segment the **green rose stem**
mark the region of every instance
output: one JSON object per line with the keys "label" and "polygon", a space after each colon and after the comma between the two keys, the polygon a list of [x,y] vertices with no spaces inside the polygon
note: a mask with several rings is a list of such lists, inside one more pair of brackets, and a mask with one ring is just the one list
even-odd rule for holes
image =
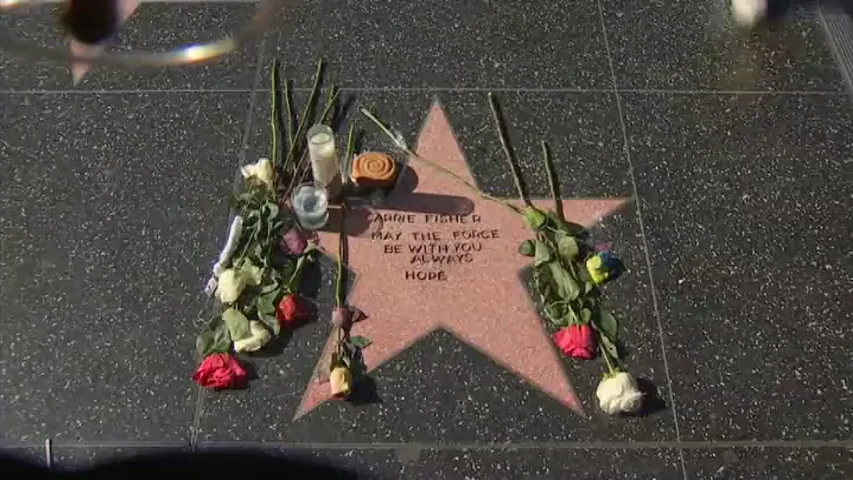
{"label": "green rose stem", "polygon": [[542,139],[541,145],[544,162],[554,203],[554,210],[560,219],[565,221],[559,182],[555,172],[555,168],[548,144]]}
{"label": "green rose stem", "polygon": [[239,254],[234,256],[231,262],[232,265],[238,265],[244,258],[248,251],[249,246],[253,243],[257,235],[258,228],[253,228],[248,238],[240,250]]}
{"label": "green rose stem", "polygon": [[289,151],[282,168],[286,169],[291,161],[294,161],[297,154],[297,149],[299,142],[299,138],[303,135],[303,131],[306,127],[309,114],[318,94],[324,67],[324,63],[322,59],[318,60],[311,93],[308,100],[303,109],[300,121],[296,132],[292,139]]}
{"label": "green rose stem", "polygon": [[[323,112],[321,114],[320,119],[320,123],[327,124],[331,124],[333,110],[335,109],[337,100],[340,94],[340,89],[336,86],[333,85],[330,89]],[[296,183],[302,183],[310,171],[310,162],[308,158],[307,150],[303,152],[294,174],[297,181]]]}
{"label": "green rose stem", "polygon": [[291,100],[290,86],[289,81],[285,80],[283,87],[283,100],[287,114],[286,124],[287,132],[287,144],[288,152],[295,142],[293,126],[295,112]]}
{"label": "green rose stem", "polygon": [[614,366],[606,350],[601,343],[600,339],[598,343],[601,354],[605,361],[608,370],[607,375],[609,377],[614,375],[619,372]]}
{"label": "green rose stem", "polygon": [[[344,287],[344,269],[345,243],[347,240],[347,235],[345,226],[346,212],[346,197],[342,194],[340,202],[340,226],[335,290],[335,299],[336,307],[343,309],[345,296]],[[337,340],[336,345],[336,352],[335,356],[338,362],[345,358],[349,358],[349,353],[346,345],[348,334],[347,330],[336,325],[334,328]],[[346,149],[343,159],[344,163],[354,154],[354,126],[351,124],[348,129]],[[345,190],[347,183],[347,176],[342,173],[342,190]],[[335,361],[333,361],[331,367],[335,367]]]}
{"label": "green rose stem", "polygon": [[527,194],[521,175],[517,160],[510,144],[507,131],[506,123],[501,114],[501,110],[496,97],[491,91],[487,94],[492,114],[502,147],[510,167],[514,182],[516,186],[519,196],[528,208],[534,208]]}
{"label": "green rose stem", "polygon": [[293,272],[285,285],[287,292],[292,293],[298,293],[298,287],[301,283],[301,276],[303,272],[305,264],[307,263],[309,253],[304,253],[297,259],[295,267]]}
{"label": "green rose stem", "polygon": [[278,70],[279,66],[277,60],[274,60],[270,79],[270,118],[271,140],[271,147],[270,160],[273,166],[273,171],[276,172],[278,165],[277,166],[278,149],[277,140],[278,136],[277,125],[278,121],[277,102],[277,94]]}
{"label": "green rose stem", "polygon": [[[344,262],[345,244],[347,236],[345,228],[345,220],[346,206],[345,195],[342,194],[340,204],[340,236],[338,248],[337,271],[336,278],[335,295],[336,307],[344,307],[344,287],[343,283],[344,273]],[[348,131],[344,163],[354,154],[354,126],[350,125]],[[347,175],[342,175],[342,186],[346,188],[347,180]]]}
{"label": "green rose stem", "polygon": [[396,147],[406,153],[412,158],[451,177],[458,182],[475,192],[483,198],[503,205],[518,214],[522,213],[518,207],[507,201],[490,195],[482,191],[472,184],[450,170],[443,167],[413,151],[406,144],[404,140],[390,131],[388,127],[367,109],[361,106],[360,112],[374,123],[392,142]]}
{"label": "green rose stem", "polygon": [[[299,157],[299,161],[294,166],[294,172],[286,192],[289,192],[306,177],[310,169],[306,167],[311,164],[308,160],[308,152],[306,148]],[[328,123],[330,115],[338,99],[340,91],[337,87],[333,86],[331,90],[325,106],[320,118],[320,123]],[[300,128],[307,122],[303,119],[300,123]]]}

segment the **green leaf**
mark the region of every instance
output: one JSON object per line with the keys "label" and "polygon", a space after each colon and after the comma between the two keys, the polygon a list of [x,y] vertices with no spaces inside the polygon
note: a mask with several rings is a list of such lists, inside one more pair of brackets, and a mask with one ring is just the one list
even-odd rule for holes
{"label": "green leaf", "polygon": [[248,319],[238,310],[232,307],[226,310],[222,313],[222,318],[227,327],[230,336],[233,341],[241,340],[252,336],[251,335]]}
{"label": "green leaf", "polygon": [[555,303],[546,306],[543,310],[544,316],[549,320],[556,325],[562,325],[563,321],[562,318],[564,315],[564,309],[561,304]]}
{"label": "green leaf", "polygon": [[523,216],[526,223],[531,229],[537,230],[541,228],[545,225],[547,218],[545,214],[541,211],[533,207],[526,207],[523,212]]}
{"label": "green leaf", "polygon": [[275,233],[278,232],[282,231],[285,224],[283,221],[279,220],[274,220],[270,225],[270,231]]}
{"label": "green leaf", "polygon": [[281,290],[280,289],[275,291],[265,294],[258,296],[256,302],[258,312],[265,314],[272,315],[276,312],[276,301]]}
{"label": "green leaf", "polygon": [[562,266],[559,262],[552,262],[548,264],[552,278],[556,286],[558,294],[561,298],[567,301],[573,301],[578,298],[580,291],[579,285],[575,280]]}
{"label": "green leaf", "polygon": [[277,318],[274,314],[270,314],[258,311],[258,320],[262,323],[272,332],[273,336],[279,336],[281,326]]}
{"label": "green leaf", "polygon": [[586,281],[584,285],[584,294],[587,294],[591,292],[595,288],[595,284],[593,282],[587,281]]}
{"label": "green leaf", "polygon": [[575,324],[580,323],[578,316],[574,308],[570,306],[570,307],[566,309],[566,313],[561,323],[571,325]]}
{"label": "green leaf", "polygon": [[274,203],[271,202],[264,205],[264,210],[266,221],[266,229],[270,237],[278,234],[281,223],[282,223],[278,216],[279,212],[279,207]]}
{"label": "green leaf", "polygon": [[244,214],[246,221],[250,221],[254,224],[253,227],[255,229],[259,228],[259,222],[261,216],[259,211],[254,209],[250,209]]}
{"label": "green leaf", "polygon": [[601,344],[609,355],[613,358],[617,360],[621,360],[618,349],[614,342],[610,338],[603,334],[600,338]]}
{"label": "green leaf", "polygon": [[261,215],[267,218],[271,225],[278,215],[279,211],[279,207],[273,202],[267,202],[262,206],[261,211]]}
{"label": "green leaf", "polygon": [[520,254],[529,257],[533,257],[535,252],[534,242],[528,239],[523,241],[520,245],[518,250]]}
{"label": "green leaf", "polygon": [[284,256],[283,259],[286,263],[284,263],[281,267],[277,269],[277,273],[279,280],[280,284],[282,284],[291,278],[291,277],[295,271],[296,262],[291,260],[290,257]]}
{"label": "green leaf", "polygon": [[553,254],[550,247],[544,242],[540,240],[536,240],[534,245],[535,249],[534,258],[534,266],[537,267],[553,260]]}
{"label": "green leaf", "polygon": [[558,239],[557,249],[560,256],[567,260],[573,261],[579,252],[579,248],[577,242],[574,237],[569,235],[565,235]]}
{"label": "green leaf", "polygon": [[214,337],[213,348],[213,352],[226,352],[230,351],[231,345],[231,340],[228,328],[225,322],[219,321],[216,324],[213,330]]}
{"label": "green leaf", "polygon": [[201,358],[206,357],[211,352],[214,341],[214,337],[213,333],[210,329],[206,329],[197,337],[196,344],[197,353]]}
{"label": "green leaf", "polygon": [[254,243],[250,248],[249,254],[253,258],[259,261],[259,263],[267,259],[267,256],[265,255],[263,246],[259,243]]}
{"label": "green leaf", "polygon": [[322,251],[321,250],[317,244],[313,242],[308,242],[305,249],[302,254],[303,257],[309,257],[313,254],[319,253]]}
{"label": "green leaf", "polygon": [[589,324],[589,323],[592,318],[592,312],[589,308],[585,308],[581,310],[581,312],[580,319],[583,324]]}
{"label": "green leaf", "polygon": [[370,345],[372,342],[368,338],[361,336],[355,336],[350,338],[350,343],[355,347],[363,349]]}
{"label": "green leaf", "polygon": [[231,341],[227,327],[221,320],[212,325],[208,326],[198,337],[196,341],[196,347],[198,355],[202,358],[214,353],[226,352],[230,351]]}
{"label": "green leaf", "polygon": [[240,268],[239,274],[246,280],[246,284],[252,286],[258,285],[262,281],[263,275],[263,269],[254,265],[247,261],[244,261],[242,266]]}
{"label": "green leaf", "polygon": [[571,230],[570,224],[560,217],[557,213],[550,209],[547,213],[547,218],[552,222],[556,229],[561,231],[568,232]]}
{"label": "green leaf", "polygon": [[599,315],[596,324],[596,328],[607,337],[614,340],[618,338],[618,323],[616,318],[608,311],[604,309],[599,309]]}
{"label": "green leaf", "polygon": [[276,291],[280,291],[281,287],[278,281],[273,279],[264,284],[260,291],[261,295],[269,294]]}

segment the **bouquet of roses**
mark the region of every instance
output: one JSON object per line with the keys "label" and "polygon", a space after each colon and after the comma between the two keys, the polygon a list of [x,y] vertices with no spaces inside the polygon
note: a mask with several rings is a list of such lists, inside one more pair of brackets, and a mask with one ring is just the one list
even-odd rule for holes
{"label": "bouquet of roses", "polygon": [[[205,292],[218,300],[217,312],[209,318],[196,343],[197,352],[202,360],[192,378],[201,386],[216,389],[240,386],[246,379],[246,373],[232,353],[249,353],[261,350],[284,330],[294,328],[311,317],[307,301],[299,295],[302,276],[305,268],[319,250],[306,236],[281,198],[289,198],[290,191],[310,173],[306,135],[309,125],[314,122],[313,110],[317,99],[324,63],[318,61],[313,89],[301,114],[297,116],[290,99],[289,84],[285,81],[283,96],[278,95],[278,62],[273,63],[270,91],[270,120],[271,134],[270,157],[242,167],[241,172],[244,182],[242,192],[231,196],[230,205],[235,215],[231,223],[226,243],[213,267]],[[333,86],[318,121],[323,123],[329,122],[339,91]],[[284,140],[280,146],[278,106],[281,102],[286,106]]]}

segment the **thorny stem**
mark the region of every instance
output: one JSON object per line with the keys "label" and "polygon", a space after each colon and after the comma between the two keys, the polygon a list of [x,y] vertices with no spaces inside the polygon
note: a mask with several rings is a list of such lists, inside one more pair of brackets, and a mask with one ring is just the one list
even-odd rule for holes
{"label": "thorny stem", "polygon": [[[355,127],[351,124],[348,130],[347,140],[346,155],[343,160],[342,167],[347,167],[352,161],[355,155]],[[342,168],[342,182],[343,186],[346,186],[349,180],[349,168]]]}
{"label": "thorny stem", "polygon": [[565,220],[561,195],[560,196],[559,182],[554,170],[553,162],[550,154],[550,150],[547,143],[542,139],[541,145],[545,166],[554,203],[554,210],[555,212],[561,220]]}
{"label": "thorny stem", "polygon": [[301,255],[297,260],[296,265],[293,272],[290,277],[286,285],[287,289],[291,293],[295,293],[293,286],[295,284],[300,284],[299,280],[306,261],[305,255]]}
{"label": "thorny stem", "polygon": [[[340,201],[340,227],[337,266],[337,271],[335,293],[336,306],[343,307],[344,289],[343,282],[344,247],[347,233],[345,227],[346,200],[343,194]],[[354,127],[351,123],[348,130],[346,151],[344,159],[348,159],[354,152]],[[346,187],[346,179],[342,174],[342,187]]]}
{"label": "thorny stem", "polygon": [[277,85],[276,85],[278,66],[278,61],[274,59],[270,81],[270,113],[271,143],[271,151],[270,156],[274,171],[276,170],[278,149],[277,140],[278,135],[277,128],[277,123],[278,119],[277,114],[277,99],[276,95]]}
{"label": "thorny stem", "polygon": [[362,106],[359,111],[374,123],[394,144],[399,149],[406,153],[412,158],[424,164],[440,171],[475,192],[483,198],[503,205],[519,215],[521,211],[518,207],[507,201],[493,196],[483,192],[474,185],[450,170],[420,155],[409,148],[403,140],[390,131],[388,127],[368,110]]}
{"label": "thorny stem", "polygon": [[488,98],[492,114],[502,147],[510,167],[511,171],[519,196],[528,208],[533,206],[525,191],[518,164],[510,145],[506,129],[506,123],[503,119],[500,113],[500,109],[495,96],[492,92],[488,92]]}
{"label": "thorny stem", "polygon": [[231,265],[237,265],[243,259],[248,252],[248,248],[254,241],[256,237],[258,232],[258,228],[254,228],[251,232],[248,239],[242,246],[240,253],[232,257]]}
{"label": "thorny stem", "polygon": [[[309,170],[305,167],[309,163],[305,161],[308,157],[308,150],[305,149],[294,169],[294,173],[288,191],[292,190],[297,184],[302,182]],[[331,92],[320,118],[320,122],[324,123],[329,120],[329,116],[336,102],[340,92],[337,88],[333,86],[332,89],[334,93]]]}
{"label": "thorny stem", "polygon": [[285,107],[287,111],[287,130],[288,150],[290,150],[295,142],[293,127],[293,118],[295,114],[290,98],[291,94],[288,80],[285,80],[283,87],[283,91]]}
{"label": "thorny stem", "polygon": [[294,137],[294,141],[291,145],[288,155],[285,159],[283,167],[285,167],[295,158],[299,137],[303,134],[303,130],[307,122],[307,117],[310,110],[311,106],[316,100],[319,89],[324,64],[322,59],[319,59],[317,65],[312,90],[308,100],[302,112],[301,119],[297,119],[299,124],[296,133]]}

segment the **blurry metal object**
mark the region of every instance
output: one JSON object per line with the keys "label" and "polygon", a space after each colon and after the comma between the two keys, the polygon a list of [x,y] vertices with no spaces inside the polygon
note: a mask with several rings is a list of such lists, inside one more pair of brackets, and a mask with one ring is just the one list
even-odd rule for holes
{"label": "blurry metal object", "polygon": [[72,37],[86,44],[98,44],[108,40],[116,35],[120,26],[119,5],[116,0],[67,0],[60,15],[60,23]]}
{"label": "blurry metal object", "polygon": [[[0,49],[38,59],[65,63],[110,64],[125,67],[161,67],[190,65],[214,60],[233,52],[262,34],[276,16],[284,0],[258,0],[257,11],[249,23],[234,34],[220,39],[206,40],[165,51],[142,51],[116,52],[60,47],[54,48],[37,45],[15,37],[5,29],[0,30]],[[120,26],[119,9],[130,2],[119,0],[64,0],[65,7],[57,26],[78,41],[90,45],[101,45],[115,35]],[[0,0],[0,14],[20,14],[29,8],[42,5],[60,3],[55,0]]]}

